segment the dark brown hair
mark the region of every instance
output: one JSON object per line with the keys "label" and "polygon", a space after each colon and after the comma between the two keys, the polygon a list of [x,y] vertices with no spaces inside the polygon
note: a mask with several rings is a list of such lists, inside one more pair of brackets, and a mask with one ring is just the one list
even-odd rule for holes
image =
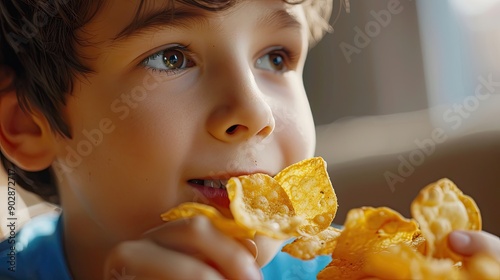
{"label": "dark brown hair", "polygon": [[[76,54],[76,49],[86,43],[82,38],[78,38],[76,31],[90,21],[97,12],[104,0],[83,1],[71,0],[0,0],[0,63],[9,66],[15,71],[16,77],[14,83],[17,93],[17,98],[22,109],[30,113],[33,108],[41,112],[48,120],[54,133],[58,133],[71,139],[71,132],[61,113],[61,109],[65,106],[67,94],[71,94],[74,80],[78,74],[89,73],[93,70],[83,64],[81,60]],[[28,172],[18,167],[0,153],[0,158],[5,169],[14,171],[16,182],[27,190],[37,194],[46,201],[59,204],[59,200],[56,181],[52,168],[48,168],[38,172]],[[299,1],[283,0],[291,4],[303,4],[310,29],[310,41],[313,43],[320,39],[329,26],[328,21],[332,7],[332,0],[313,0]],[[176,0],[180,2],[212,11],[227,9],[239,0]],[[141,8],[145,0],[141,0],[138,13]]]}

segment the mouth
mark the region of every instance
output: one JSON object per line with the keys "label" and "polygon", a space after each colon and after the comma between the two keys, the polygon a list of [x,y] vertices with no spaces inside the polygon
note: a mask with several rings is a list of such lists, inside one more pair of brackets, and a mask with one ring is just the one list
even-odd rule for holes
{"label": "mouth", "polygon": [[228,174],[221,175],[217,178],[211,177],[189,179],[187,182],[196,192],[199,196],[195,199],[199,202],[213,206],[224,212],[228,212],[230,203],[226,187],[228,182],[230,178],[235,177],[257,173],[261,173],[270,174],[264,171],[258,170],[254,170],[254,172],[239,172]]}
{"label": "mouth", "polygon": [[187,181],[190,186],[194,188],[201,197],[197,198],[201,200],[200,202],[213,206],[219,209],[229,209],[229,205],[230,203],[227,192],[226,187],[228,179],[191,179]]}
{"label": "mouth", "polygon": [[228,179],[213,179],[209,180],[199,179],[192,179],[187,181],[189,182],[187,183],[193,184],[197,186],[202,186],[211,188],[218,189],[226,190],[226,186],[228,182]]}

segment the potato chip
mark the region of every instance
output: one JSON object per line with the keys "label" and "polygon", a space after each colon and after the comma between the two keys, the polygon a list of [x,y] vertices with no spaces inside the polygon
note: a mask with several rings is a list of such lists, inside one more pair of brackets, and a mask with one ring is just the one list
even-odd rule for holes
{"label": "potato chip", "polygon": [[479,209],[472,198],[462,193],[453,182],[448,179],[442,179],[429,185],[422,189],[411,205],[412,216],[417,220],[420,225],[422,231],[427,240],[427,254],[437,258],[451,258],[457,262],[463,258],[455,253],[448,247],[447,237],[449,233],[455,230],[481,230],[481,218]]}
{"label": "potato chip", "polygon": [[323,270],[318,273],[317,278],[319,280],[336,280],[357,279],[363,279],[366,275],[361,268],[362,263],[358,262],[354,262],[349,260],[338,258],[340,259],[333,259]]}
{"label": "potato chip", "polygon": [[405,244],[400,244],[388,248],[377,254],[372,254],[368,255],[363,271],[369,276],[384,279],[404,280],[409,279],[422,279],[445,280],[452,279],[457,280],[466,279],[464,274],[455,264],[452,260],[446,259],[432,259],[424,256],[416,250]]}
{"label": "potato chip", "polygon": [[486,254],[479,254],[474,256],[465,262],[465,272],[468,276],[467,279],[484,280],[500,280],[500,262],[490,255]]}
{"label": "potato chip", "polygon": [[255,230],[246,228],[238,224],[233,220],[225,217],[215,208],[208,205],[191,202],[187,202],[180,205],[161,215],[162,219],[167,222],[185,218],[191,218],[198,215],[203,215],[209,218],[215,227],[229,236],[242,239],[247,238],[252,238],[255,234]]}
{"label": "potato chip", "polygon": [[318,279],[357,279],[370,276],[363,271],[368,256],[378,253],[395,244],[406,244],[415,248],[420,248],[424,240],[421,236],[417,223],[413,220],[404,218],[401,214],[389,208],[383,207],[377,208],[365,207],[350,210],[347,215],[344,228],[339,236],[336,240],[337,243],[332,255],[333,259],[332,263],[323,271],[318,275]]}
{"label": "potato chip", "polygon": [[305,220],[296,215],[295,211],[288,196],[278,183],[271,177],[265,174],[253,174],[246,176],[241,176],[237,178],[231,178],[228,182],[226,187],[230,201],[230,206],[231,212],[236,222],[248,228],[255,229],[257,233],[279,239],[284,239],[298,235],[297,228]]}
{"label": "potato chip", "polygon": [[412,219],[406,219],[399,213],[389,208],[385,207],[374,208],[370,207],[363,207],[361,208],[353,209],[348,212],[345,223],[345,227],[342,233],[337,240],[337,247],[333,254],[333,258],[357,259],[364,258],[365,253],[371,253],[378,252],[395,244],[404,243],[417,247],[421,244],[414,242],[418,240],[422,240],[420,231],[416,222]]}
{"label": "potato chip", "polygon": [[282,251],[287,253],[294,257],[299,258],[304,260],[308,260],[313,258],[319,255],[331,255],[336,247],[337,242],[337,238],[340,236],[341,230],[333,227],[329,227],[316,235],[308,236],[301,236],[296,239],[291,243],[288,244],[283,247]]}
{"label": "potato chip", "polygon": [[314,235],[327,228],[333,220],[337,211],[337,199],[326,169],[326,162],[320,157],[316,157],[299,162],[286,168],[276,175],[275,178],[288,195],[297,214],[304,217],[308,222],[301,227],[302,234],[306,235]]}
{"label": "potato chip", "polygon": [[206,205],[195,203],[186,203],[163,214],[162,218],[166,221],[182,218],[192,217],[196,215],[204,215],[211,219],[216,227],[228,235],[235,237],[247,236],[257,233],[279,239],[285,239],[295,236],[315,234],[326,229],[331,224],[337,209],[337,200],[326,170],[326,162],[320,158],[311,158],[292,165],[286,168],[276,176],[280,181],[265,174],[258,173],[244,176],[234,177],[229,180],[226,186],[230,203],[230,209],[234,220],[227,219],[214,208]]}

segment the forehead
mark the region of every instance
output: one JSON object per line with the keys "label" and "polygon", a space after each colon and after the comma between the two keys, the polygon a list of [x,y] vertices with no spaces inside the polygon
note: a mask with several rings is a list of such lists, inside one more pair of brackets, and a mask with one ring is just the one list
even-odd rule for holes
{"label": "forehead", "polygon": [[[248,10],[258,20],[253,20],[253,25],[272,26],[279,28],[291,28],[302,29],[306,23],[302,5],[289,4],[282,0],[244,0],[226,1],[154,0],[106,0],[91,21],[80,30],[82,36],[90,35],[99,41],[108,40],[120,40],[139,35],[145,32],[160,28],[191,28],[198,25],[205,25],[209,23],[209,19],[217,20],[217,25],[235,24],[225,20],[232,14],[242,10]],[[252,17],[244,17],[237,22],[237,26],[244,26]],[[228,4],[212,4],[222,2]]]}

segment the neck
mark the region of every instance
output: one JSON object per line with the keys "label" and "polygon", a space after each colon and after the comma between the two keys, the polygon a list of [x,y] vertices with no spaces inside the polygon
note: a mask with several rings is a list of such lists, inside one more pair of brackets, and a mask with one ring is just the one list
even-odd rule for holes
{"label": "neck", "polygon": [[102,279],[104,266],[106,256],[113,245],[111,242],[103,242],[102,237],[103,235],[95,224],[89,224],[83,216],[82,219],[69,218],[69,213],[64,212],[62,217],[63,219],[63,239],[67,263],[74,280],[85,279]]}
{"label": "neck", "polygon": [[[69,191],[65,188],[61,188],[60,194],[63,213],[62,217],[63,227],[63,240],[65,255],[69,269],[74,279],[102,279],[104,274],[104,268],[107,256],[116,245],[123,241],[136,239],[141,237],[143,232],[154,227],[163,222],[159,219],[151,221],[142,219],[134,216],[129,213],[122,215],[116,211],[104,211],[106,206],[96,209],[84,204],[76,198],[73,192]],[[102,216],[96,216],[93,211],[98,212]]]}

